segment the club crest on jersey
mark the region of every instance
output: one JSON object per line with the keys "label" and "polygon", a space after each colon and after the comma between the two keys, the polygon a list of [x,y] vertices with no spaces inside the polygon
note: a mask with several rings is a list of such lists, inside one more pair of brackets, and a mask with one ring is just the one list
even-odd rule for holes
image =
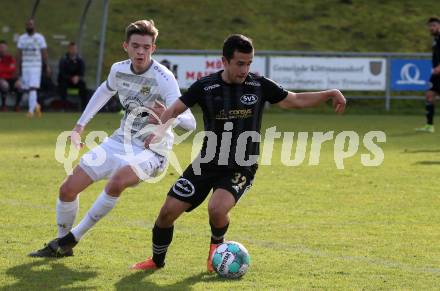
{"label": "club crest on jersey", "polygon": [[241,103],[247,105],[251,105],[255,104],[258,100],[258,96],[253,94],[245,94],[240,97],[240,99]]}
{"label": "club crest on jersey", "polygon": [[151,88],[147,86],[143,86],[140,91],[140,93],[142,93],[144,95],[148,95],[150,93],[151,89]]}

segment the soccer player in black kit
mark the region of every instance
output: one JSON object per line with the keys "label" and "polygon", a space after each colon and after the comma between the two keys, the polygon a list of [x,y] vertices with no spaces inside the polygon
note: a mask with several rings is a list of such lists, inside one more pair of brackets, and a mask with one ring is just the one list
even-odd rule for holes
{"label": "soccer player in black kit", "polygon": [[432,52],[432,72],[430,80],[431,86],[426,92],[426,117],[427,121],[426,125],[420,128],[416,128],[417,131],[420,131],[434,133],[435,129],[434,128],[433,121],[435,110],[435,106],[434,104],[436,96],[440,94],[440,18],[436,17],[430,17],[427,22],[429,31],[433,37]]}
{"label": "soccer player in black kit", "polygon": [[312,107],[331,99],[336,113],[342,113],[345,109],[346,100],[339,90],[304,93],[294,93],[285,90],[271,80],[249,72],[254,54],[252,40],[242,35],[235,34],[228,37],[224,42],[222,59],[224,70],[200,79],[191,86],[188,91],[161,115],[162,126],[157,129],[154,136],[150,135],[145,142],[146,147],[154,145],[161,137],[163,130],[168,127],[172,118],[197,103],[202,109],[206,134],[200,154],[186,169],[182,175],[171,188],[153,227],[153,257],[133,265],[131,269],[142,270],[153,270],[163,267],[167,250],[172,239],[174,221],[184,212],[193,210],[204,201],[212,188],[213,192],[208,204],[209,220],[212,233],[207,263],[208,272],[212,272],[211,256],[217,245],[223,242],[229,223],[229,212],[247,190],[251,187],[257,168],[257,160],[259,152],[259,135],[264,105],[266,101],[284,108],[301,108]]}

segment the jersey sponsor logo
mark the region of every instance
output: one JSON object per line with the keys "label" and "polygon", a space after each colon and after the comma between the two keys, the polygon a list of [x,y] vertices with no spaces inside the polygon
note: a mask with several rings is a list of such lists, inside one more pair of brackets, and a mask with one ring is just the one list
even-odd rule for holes
{"label": "jersey sponsor logo", "polygon": [[253,81],[249,81],[251,82],[245,82],[245,85],[253,86],[258,87],[262,86],[261,85],[261,83]]}
{"label": "jersey sponsor logo", "polygon": [[188,197],[193,195],[195,191],[195,187],[194,186],[188,179],[184,178],[179,178],[174,185],[173,188],[174,193],[182,197]]}
{"label": "jersey sponsor logo", "polygon": [[226,114],[225,110],[221,110],[221,111],[217,113],[216,118],[218,120],[226,120],[228,119],[228,115]]}
{"label": "jersey sponsor logo", "polygon": [[248,117],[252,116],[253,113],[252,109],[236,109],[230,110],[227,112],[223,109],[217,113],[216,118],[218,120],[240,119],[248,118]]}
{"label": "jersey sponsor logo", "polygon": [[219,87],[221,86],[218,84],[214,84],[203,88],[204,91],[208,91]]}
{"label": "jersey sponsor logo", "polygon": [[258,100],[258,96],[253,94],[245,94],[240,97],[240,99],[241,103],[247,105],[251,105],[255,104]]}

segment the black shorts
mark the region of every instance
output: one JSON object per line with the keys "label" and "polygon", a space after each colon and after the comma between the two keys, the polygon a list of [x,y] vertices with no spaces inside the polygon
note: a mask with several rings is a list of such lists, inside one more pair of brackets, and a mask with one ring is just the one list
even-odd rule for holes
{"label": "black shorts", "polygon": [[191,163],[171,188],[167,194],[181,201],[189,203],[192,205],[186,212],[190,212],[201,204],[206,198],[211,190],[214,191],[219,188],[229,191],[234,197],[236,203],[250,188],[254,179],[255,171],[247,168],[234,169],[220,168],[215,167],[211,168],[203,168],[200,175],[196,175],[193,170],[192,164]]}
{"label": "black shorts", "polygon": [[4,80],[8,83],[9,87],[8,93],[9,92],[16,92],[20,91],[15,87],[15,84],[17,80],[18,79],[14,78],[12,79],[2,79]]}
{"label": "black shorts", "polygon": [[429,91],[433,91],[437,93],[438,94],[440,94],[440,75],[436,74],[438,75],[431,75],[430,82],[431,87],[430,87]]}

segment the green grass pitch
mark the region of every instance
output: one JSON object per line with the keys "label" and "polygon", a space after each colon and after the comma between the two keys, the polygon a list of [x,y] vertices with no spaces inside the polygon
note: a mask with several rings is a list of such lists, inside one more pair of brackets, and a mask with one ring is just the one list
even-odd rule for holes
{"label": "green grass pitch", "polygon": [[[116,208],[87,234],[76,248],[74,257],[57,260],[32,259],[25,255],[56,235],[55,218],[55,203],[59,186],[65,177],[63,167],[54,158],[55,141],[60,132],[71,129],[79,114],[47,113],[40,119],[26,119],[23,113],[1,113],[0,119],[0,290],[144,290],[160,288],[175,290],[290,290],[294,289],[359,290],[431,290],[440,287],[440,216],[439,205],[440,135],[415,133],[412,128],[423,124],[423,116],[413,116],[304,114],[270,111],[265,114],[263,127],[277,126],[278,131],[300,132],[354,130],[362,137],[370,130],[380,130],[386,133],[387,143],[379,144],[386,158],[380,167],[364,167],[361,162],[361,154],[369,153],[362,144],[355,155],[345,160],[345,169],[337,170],[334,160],[334,142],[326,142],[321,149],[320,165],[309,166],[310,138],[305,162],[295,167],[286,167],[280,162],[281,139],[276,139],[271,166],[260,166],[253,186],[231,213],[231,225],[226,238],[243,243],[251,253],[250,271],[240,280],[225,280],[204,272],[210,234],[207,215],[206,202],[196,210],[177,221],[173,243],[169,249],[166,267],[154,273],[133,272],[128,269],[131,264],[151,255],[151,227],[169,188],[179,175],[171,169],[164,180],[156,184],[145,183],[124,192]],[[119,114],[100,114],[88,125],[88,130],[104,130],[110,133],[119,125]],[[101,181],[81,194],[79,219],[84,215],[105,184]],[[174,148],[183,168],[190,160],[191,141]],[[198,131],[203,127],[198,112]]]}

